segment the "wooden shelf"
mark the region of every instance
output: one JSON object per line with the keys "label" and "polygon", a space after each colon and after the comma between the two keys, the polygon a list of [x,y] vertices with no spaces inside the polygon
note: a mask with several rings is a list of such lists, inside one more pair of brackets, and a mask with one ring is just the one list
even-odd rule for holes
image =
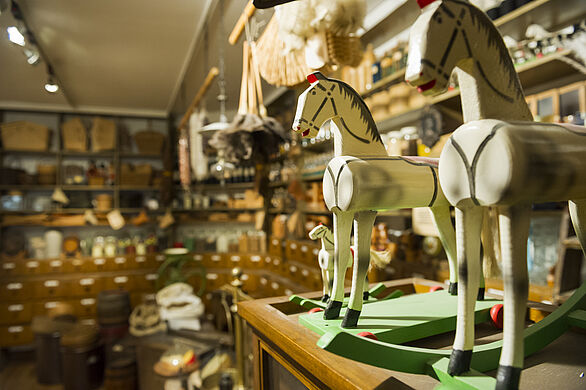
{"label": "wooden shelf", "polygon": [[63,185],[61,187],[63,191],[113,191],[115,190],[115,186],[102,186],[80,185]]}
{"label": "wooden shelf", "polygon": [[0,149],[0,153],[4,155],[26,156],[37,157],[55,157],[57,156],[57,152],[51,151],[36,151],[16,150],[12,150]]}
{"label": "wooden shelf", "polygon": [[231,191],[250,189],[254,188],[254,182],[244,182],[240,183],[226,183],[225,185],[219,184],[197,184],[192,187],[194,190],[199,191]]}
{"label": "wooden shelf", "polygon": [[149,159],[162,160],[164,157],[160,154],[150,154],[138,153],[126,152],[122,152],[119,154],[120,158],[129,159]]}
{"label": "wooden shelf", "polygon": [[112,151],[97,152],[89,151],[62,151],[61,153],[63,157],[68,158],[82,158],[86,159],[99,158],[114,158],[115,153]]}
{"label": "wooden shelf", "polygon": [[15,190],[28,191],[52,191],[55,189],[55,185],[0,185],[0,190]]}
{"label": "wooden shelf", "polygon": [[270,182],[269,185],[271,188],[284,187],[288,186],[291,183],[282,181],[278,181],[276,182]]}
{"label": "wooden shelf", "polygon": [[371,88],[366,91],[361,92],[362,97],[367,97],[388,87],[393,84],[403,81],[407,69],[402,69],[387,76],[382,78],[378,81],[372,84]]}

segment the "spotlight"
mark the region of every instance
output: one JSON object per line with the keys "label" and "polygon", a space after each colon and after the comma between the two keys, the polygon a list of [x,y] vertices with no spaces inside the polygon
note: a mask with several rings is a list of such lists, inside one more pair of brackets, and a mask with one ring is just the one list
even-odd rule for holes
{"label": "spotlight", "polygon": [[35,48],[31,49],[24,48],[24,53],[27,58],[27,63],[31,65],[37,65],[41,60],[40,54],[39,54],[38,50],[34,49]]}
{"label": "spotlight", "polygon": [[11,26],[6,29],[8,33],[8,39],[12,42],[20,46],[25,46],[25,38],[18,28],[14,26]]}
{"label": "spotlight", "polygon": [[55,81],[53,77],[53,76],[50,75],[47,82],[44,87],[47,92],[51,93],[55,93],[59,90],[59,86]]}

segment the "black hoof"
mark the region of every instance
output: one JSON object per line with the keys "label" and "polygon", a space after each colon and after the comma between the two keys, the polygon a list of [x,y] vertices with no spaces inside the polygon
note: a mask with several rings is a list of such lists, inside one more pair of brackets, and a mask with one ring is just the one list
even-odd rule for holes
{"label": "black hoof", "polygon": [[470,366],[472,355],[472,350],[460,350],[454,349],[451,354],[448,369],[448,374],[453,376],[456,375],[460,375],[470,370]]}
{"label": "black hoof", "polygon": [[322,317],[326,320],[337,319],[339,316],[342,305],[342,302],[333,300],[329,302],[324,312],[324,317]]}
{"label": "black hoof", "polygon": [[321,301],[325,303],[326,302],[328,302],[329,298],[329,296],[330,295],[326,294],[322,297]]}
{"label": "black hoof", "polygon": [[365,301],[369,299],[370,295],[368,291],[364,291],[363,294],[363,300]]}
{"label": "black hoof", "polygon": [[483,301],[485,297],[485,289],[486,288],[483,287],[479,288],[477,296],[477,301]]}
{"label": "black hoof", "polygon": [[458,287],[458,283],[456,282],[452,283],[451,281],[449,285],[448,291],[450,295],[457,295]]}
{"label": "black hoof", "polygon": [[350,309],[348,309],[342,322],[341,327],[344,328],[353,328],[357,326],[358,321],[361,311]]}
{"label": "black hoof", "polygon": [[497,381],[496,385],[495,390],[517,390],[519,387],[519,382],[521,374],[522,368],[510,366],[499,365],[496,377]]}

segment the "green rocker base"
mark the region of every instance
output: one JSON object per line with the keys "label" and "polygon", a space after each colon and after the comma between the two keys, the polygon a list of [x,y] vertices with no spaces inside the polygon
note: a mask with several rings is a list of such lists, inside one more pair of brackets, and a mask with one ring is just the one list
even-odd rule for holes
{"label": "green rocker base", "polygon": [[[317,345],[326,350],[341,356],[360,362],[392,370],[418,374],[428,374],[456,388],[494,388],[494,379],[479,373],[497,368],[502,345],[502,341],[476,346],[473,351],[471,366],[473,370],[463,376],[452,377],[447,374],[447,363],[451,353],[450,349],[441,350],[407,346],[401,344],[455,330],[457,307],[457,296],[452,296],[445,290],[421,294],[414,294],[395,299],[370,300],[364,304],[357,328],[346,329],[340,327],[346,309],[342,309],[338,320],[324,320],[322,311],[301,315],[299,319],[299,323],[320,335]],[[586,282],[568,300],[555,311],[539,322],[528,327],[524,330],[525,356],[530,355],[542,349],[573,326],[586,327]],[[475,323],[488,321],[490,308],[501,301],[492,299],[476,302]],[[376,339],[359,336],[360,332],[371,332]]]}

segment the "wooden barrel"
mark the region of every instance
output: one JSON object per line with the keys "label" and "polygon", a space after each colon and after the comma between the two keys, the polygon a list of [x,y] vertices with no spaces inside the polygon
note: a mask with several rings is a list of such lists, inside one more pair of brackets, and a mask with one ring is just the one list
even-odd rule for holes
{"label": "wooden barrel", "polygon": [[134,356],[127,354],[120,356],[112,356],[106,367],[104,385],[104,390],[136,390],[137,386],[137,371],[136,360]]}
{"label": "wooden barrel", "polygon": [[99,325],[111,325],[128,324],[128,318],[131,312],[130,298],[128,292],[123,290],[107,290],[101,291],[98,295],[97,306],[97,317]]}
{"label": "wooden barrel", "polygon": [[87,390],[99,388],[103,382],[105,357],[104,348],[104,342],[100,339],[98,330],[94,327],[90,326],[78,324],[70,330],[64,333],[61,339],[61,352],[63,380],[64,390]]}
{"label": "wooden barrel", "polygon": [[73,327],[72,323],[39,316],[34,318],[32,322],[32,330],[35,336],[36,375],[38,383],[48,385],[58,384],[62,382],[62,365],[60,351],[60,341],[62,334]]}

